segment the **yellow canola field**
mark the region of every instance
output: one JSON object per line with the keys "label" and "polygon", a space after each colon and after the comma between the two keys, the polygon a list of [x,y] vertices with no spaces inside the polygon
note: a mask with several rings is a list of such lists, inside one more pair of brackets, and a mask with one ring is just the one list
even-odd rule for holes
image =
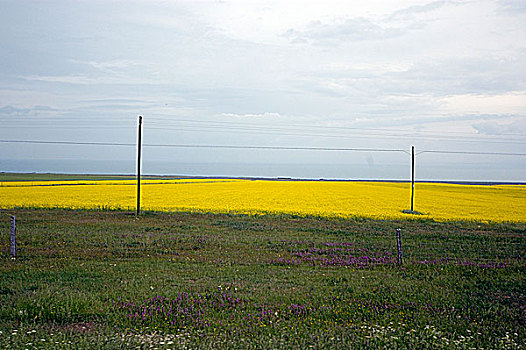
{"label": "yellow canola field", "polygon": [[[190,211],[224,213],[312,215],[326,217],[365,217],[379,219],[431,218],[437,220],[465,220],[505,222],[526,222],[526,185],[467,185],[428,183],[416,183],[414,209],[426,215],[416,216],[401,213],[405,209],[410,209],[410,183],[321,181],[282,181],[211,179],[185,179],[180,180],[148,180],[143,182],[141,188],[141,202],[143,210],[167,211]],[[0,184],[0,207],[4,209],[18,207],[113,209],[134,210],[136,203],[136,189],[134,180],[111,181],[5,182]]]}

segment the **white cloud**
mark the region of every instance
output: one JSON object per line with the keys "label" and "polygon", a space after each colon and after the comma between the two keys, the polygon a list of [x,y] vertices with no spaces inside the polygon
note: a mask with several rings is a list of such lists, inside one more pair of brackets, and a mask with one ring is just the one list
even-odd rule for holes
{"label": "white cloud", "polygon": [[25,107],[16,107],[9,105],[5,105],[7,106],[0,107],[0,115],[18,116],[21,115],[30,115],[52,113],[56,113],[60,110],[47,106],[34,106],[23,108]]}
{"label": "white cloud", "polygon": [[309,43],[317,45],[336,45],[355,42],[366,41],[373,41],[391,39],[403,36],[414,30],[422,30],[431,22],[437,20],[437,15],[432,14],[447,5],[460,4],[452,1],[436,1],[430,3],[426,2],[407,7],[402,7],[387,15],[381,16],[371,16],[369,13],[362,17],[355,12],[346,13],[343,11],[327,18],[314,20],[305,25],[288,29],[283,35],[293,43]]}
{"label": "white cloud", "polygon": [[443,106],[442,108],[444,112],[454,113],[497,114],[514,114],[526,116],[526,92],[512,92],[508,93],[491,95],[479,94],[467,94],[448,96],[441,99]]}
{"label": "white cloud", "polygon": [[36,81],[56,83],[80,84],[93,84],[100,83],[108,79],[102,78],[104,79],[95,78],[84,75],[78,75],[56,76],[44,76],[30,75],[22,77],[22,78],[29,81]]}
{"label": "white cloud", "polygon": [[332,45],[344,42],[379,40],[394,38],[403,34],[402,28],[392,27],[385,27],[377,24],[366,18],[349,18],[345,19],[339,19],[328,23],[317,21],[310,23],[308,27],[303,30],[289,29],[284,35],[293,43],[310,43],[318,45]]}
{"label": "white cloud", "polygon": [[522,16],[526,15],[526,3],[522,0],[499,0],[498,2],[502,9],[502,10],[506,12],[506,14],[514,16]]}
{"label": "white cloud", "polygon": [[225,113],[221,113],[221,117],[231,118],[246,119],[258,119],[265,118],[263,119],[279,118],[281,117],[279,113],[267,112],[263,113],[257,114],[245,114]]}
{"label": "white cloud", "polygon": [[82,74],[60,75],[33,75],[23,76],[19,78],[29,81],[62,84],[85,85],[93,86],[110,85],[148,85],[165,83],[165,81],[156,79],[153,77],[143,77],[139,75],[130,74],[119,72],[114,72],[113,74],[100,72],[95,74]]}
{"label": "white cloud", "polygon": [[72,60],[72,62],[80,63],[85,64],[103,72],[110,73],[126,70],[130,68],[141,67],[147,67],[152,65],[143,62],[131,60],[118,59],[120,60],[98,61],[82,61]]}
{"label": "white cloud", "polygon": [[504,123],[496,121],[486,121],[473,124],[472,126],[478,133],[488,135],[519,135],[526,136],[526,118],[522,118],[512,122]]}

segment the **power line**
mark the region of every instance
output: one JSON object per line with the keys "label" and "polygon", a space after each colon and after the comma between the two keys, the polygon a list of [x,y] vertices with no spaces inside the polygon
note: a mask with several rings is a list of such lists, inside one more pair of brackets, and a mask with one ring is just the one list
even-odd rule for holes
{"label": "power line", "polygon": [[[304,147],[282,146],[262,146],[240,145],[204,145],[182,144],[143,144],[144,147],[156,147],[179,148],[201,148],[224,149],[250,149],[273,150],[295,150],[318,151],[354,151],[377,152],[401,152],[409,154],[408,151],[401,149],[375,148],[342,148],[320,147]],[[92,142],[55,141],[27,140],[0,140],[0,143],[14,143],[39,144],[81,145],[110,146],[136,147],[137,145],[133,143]],[[496,152],[455,151],[437,150],[423,150],[416,153],[417,154],[427,153],[446,154],[490,155],[511,156],[526,156],[526,153]]]}
{"label": "power line", "polygon": [[[443,134],[466,135],[473,136],[482,134],[476,134],[457,131],[445,131],[438,133],[433,131],[419,130],[411,130],[387,128],[367,128],[357,127],[339,126],[317,125],[295,124],[284,125],[282,124],[278,126],[289,128],[327,129],[346,130],[366,131],[409,132],[416,132],[426,134],[438,135]],[[176,122],[191,123],[220,124],[248,126],[259,127],[260,125],[252,123],[221,121],[202,120],[180,119],[165,118],[152,116],[148,124],[157,123],[160,121],[165,121],[171,123]],[[522,137],[526,136],[525,134],[517,133],[503,133],[498,136],[515,136]]]}
{"label": "power line", "polygon": [[[355,132],[359,132],[363,135],[375,135],[385,137],[405,137],[410,136],[414,138],[438,139],[450,139],[455,136],[454,140],[458,141],[458,135],[464,135],[471,138],[479,136],[488,137],[487,135],[459,132],[445,132],[439,133],[427,131],[392,129],[370,128],[365,128],[338,126],[329,126],[287,125],[267,126],[245,123],[238,123],[214,121],[199,121],[183,120],[179,119],[171,122],[178,122],[184,124],[195,124],[193,125],[184,125],[183,128],[199,128],[193,130],[202,131],[206,131],[202,128],[222,130],[232,130],[255,131],[262,133],[278,134],[272,131],[283,131],[288,132],[293,131],[296,133],[287,135],[312,136],[343,137],[349,137],[349,134],[341,134],[346,131]],[[495,140],[503,139],[502,136],[509,136],[522,138],[526,135],[516,134],[502,134],[489,140],[485,140],[463,139],[462,142],[479,142],[502,143],[525,143],[523,142],[510,142],[509,137],[500,142]],[[184,130],[170,122],[168,124],[153,120],[147,124],[154,126],[148,129],[176,130],[181,131]],[[339,135],[327,134],[319,135],[320,129],[329,129],[329,131],[340,131]],[[297,133],[300,132],[313,132],[308,129],[314,129],[319,133],[313,134]],[[375,131],[377,132],[364,134],[363,131]],[[432,136],[430,137],[421,134],[427,134]],[[194,125],[197,123],[203,123],[207,125],[200,124]]]}
{"label": "power line", "polygon": [[[102,125],[104,126],[98,125],[99,126],[93,125],[61,125],[53,126],[41,125],[37,125],[33,124],[28,126],[23,126],[24,129],[31,128],[35,128],[39,129],[46,128],[50,128],[54,130],[59,129],[78,129],[76,130],[85,129],[96,129],[98,130],[111,128],[118,129],[126,129],[135,128],[135,126],[127,125],[128,126],[118,125]],[[9,125],[11,126],[2,126],[2,129],[20,129],[20,126],[15,126]]]}
{"label": "power line", "polygon": [[418,135],[412,135],[408,134],[404,135],[386,134],[372,134],[360,133],[359,135],[353,134],[312,134],[302,133],[265,131],[265,128],[257,129],[250,129],[230,127],[216,128],[212,126],[200,126],[202,127],[186,126],[181,128],[167,127],[157,127],[148,127],[148,129],[161,130],[174,130],[186,132],[204,132],[223,133],[227,130],[234,130],[230,133],[239,133],[239,131],[253,131],[259,134],[264,134],[286,136],[318,137],[335,138],[369,138],[373,137],[382,138],[393,138],[397,139],[410,137],[414,139],[435,140],[439,140],[458,142],[479,142],[501,144],[526,144],[526,142],[514,141],[496,141],[495,139],[487,140],[464,139],[454,138],[446,136],[442,137],[433,137]]}
{"label": "power line", "polygon": [[418,155],[424,153],[430,153],[451,154],[458,154],[479,155],[496,155],[515,156],[526,156],[526,153],[520,153],[498,152],[482,152],[460,151],[448,151],[428,150],[423,150],[416,153],[416,155]]}
{"label": "power line", "polygon": [[[341,148],[319,147],[300,147],[278,146],[254,146],[246,145],[242,146],[232,145],[202,145],[180,144],[143,144],[142,147],[158,147],[181,148],[205,148],[228,149],[251,149],[274,150],[298,150],[331,151],[359,151],[382,152],[402,152],[407,153],[407,150],[397,149],[367,148]],[[128,143],[89,142],[52,141],[22,140],[0,140],[1,143],[15,143],[38,144],[49,144],[72,145],[85,145],[108,146],[117,146],[136,147],[136,144]]]}
{"label": "power line", "polygon": [[[160,125],[164,129],[168,129],[176,123],[200,125],[200,127],[215,128],[219,128],[224,125],[224,129],[230,129],[232,128],[244,130],[284,130],[286,131],[302,129],[315,129],[319,131],[320,129],[337,130],[348,130],[361,132],[368,131],[425,134],[437,137],[447,137],[448,134],[452,135],[479,136],[490,136],[475,133],[471,133],[456,131],[443,131],[439,133],[434,131],[420,130],[413,130],[390,128],[375,128],[343,126],[318,125],[296,124],[279,124],[271,127],[254,123],[206,120],[181,119],[165,118],[157,116],[152,116],[149,120],[148,125]],[[3,121],[5,122],[18,122],[31,121],[33,126],[35,122],[60,122],[62,123],[53,127],[58,127],[63,126],[65,122],[70,122],[77,123],[78,119],[73,116],[63,116],[53,119],[45,117],[27,116],[22,119],[11,119]],[[525,134],[517,133],[503,133],[495,136],[509,136],[522,138],[526,136]],[[112,118],[110,122],[121,121],[129,122],[132,119]],[[104,124],[101,128],[107,127]],[[85,121],[89,124],[89,119]],[[400,136],[405,138],[405,135]],[[412,137],[419,137],[417,135]]]}
{"label": "power line", "polygon": [[[448,141],[466,143],[507,144],[526,144],[526,142],[515,140],[496,138],[485,139],[465,138],[461,138],[449,136],[436,134],[438,136],[433,136],[415,135],[413,131],[405,131],[405,134],[379,133],[361,133],[357,134],[335,133],[306,133],[301,130],[296,131],[284,128],[268,127],[220,126],[214,125],[201,125],[199,126],[187,125],[177,128],[173,126],[155,126],[159,123],[153,123],[153,125],[146,128],[153,130],[176,130],[182,132],[235,133],[256,133],[260,135],[274,135],[287,136],[310,137],[337,138],[342,138],[346,139],[353,138],[392,138],[397,139],[402,138],[406,138],[443,141]],[[110,124],[100,125],[87,124],[75,125],[61,124],[51,127],[54,129],[86,129],[135,128],[135,126]],[[33,123],[23,128],[44,128],[48,126],[37,123]],[[18,128],[17,126],[7,125],[4,129],[13,128]],[[371,129],[362,129],[366,131]],[[356,132],[361,129],[356,129]]]}
{"label": "power line", "polygon": [[127,143],[120,143],[98,142],[83,142],[61,141],[50,141],[28,140],[0,140],[1,143],[15,143],[38,144],[50,144],[73,145],[87,145],[110,146],[131,146],[135,147],[137,144]]}
{"label": "power line", "polygon": [[273,150],[300,150],[323,151],[358,151],[381,152],[401,152],[408,153],[406,150],[398,149],[365,148],[341,148],[319,147],[299,147],[277,146],[246,146],[224,145],[197,145],[175,144],[160,145],[150,144],[144,144],[144,146],[155,147],[163,147],[186,148],[208,148],[231,149],[250,149]]}

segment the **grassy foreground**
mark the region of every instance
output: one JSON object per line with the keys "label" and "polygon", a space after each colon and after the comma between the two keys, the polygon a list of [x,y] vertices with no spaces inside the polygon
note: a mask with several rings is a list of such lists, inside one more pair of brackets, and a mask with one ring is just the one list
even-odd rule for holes
{"label": "grassy foreground", "polygon": [[[326,219],[285,215],[253,216],[218,214],[162,213],[148,212],[136,219],[132,213],[117,211],[32,210],[16,209],[0,212],[0,349],[152,348],[165,349],[194,348],[262,348],[367,348],[412,349],[435,348],[522,349],[526,341],[526,224],[478,224],[474,222],[386,221],[363,219]],[[19,256],[15,261],[9,258],[9,215],[17,215]],[[396,227],[403,230],[404,267],[396,265]]]}

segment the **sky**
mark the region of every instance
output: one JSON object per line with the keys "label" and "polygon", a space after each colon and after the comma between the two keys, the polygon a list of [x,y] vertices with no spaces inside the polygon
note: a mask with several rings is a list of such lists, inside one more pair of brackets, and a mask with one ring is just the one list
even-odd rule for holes
{"label": "sky", "polygon": [[[229,175],[316,177],[383,178],[407,178],[411,172],[409,152],[413,144],[417,152],[417,174],[427,179],[526,181],[526,156],[422,152],[429,151],[526,154],[526,4],[523,0],[481,1],[328,1],[50,1],[0,0],[0,140],[99,142],[136,144],[138,115],[144,116],[143,139],[145,145],[215,145],[380,149],[401,151],[318,151],[205,148],[144,147],[144,173],[188,173],[192,175],[224,175],[226,167],[182,169],[183,164],[232,164]],[[135,147],[12,143],[1,142],[0,171],[67,171],[72,161],[85,162],[85,172],[135,172]],[[277,164],[294,164],[297,170],[268,170]],[[325,167],[325,171],[315,172],[311,166]],[[115,165],[126,162],[124,169]]]}

